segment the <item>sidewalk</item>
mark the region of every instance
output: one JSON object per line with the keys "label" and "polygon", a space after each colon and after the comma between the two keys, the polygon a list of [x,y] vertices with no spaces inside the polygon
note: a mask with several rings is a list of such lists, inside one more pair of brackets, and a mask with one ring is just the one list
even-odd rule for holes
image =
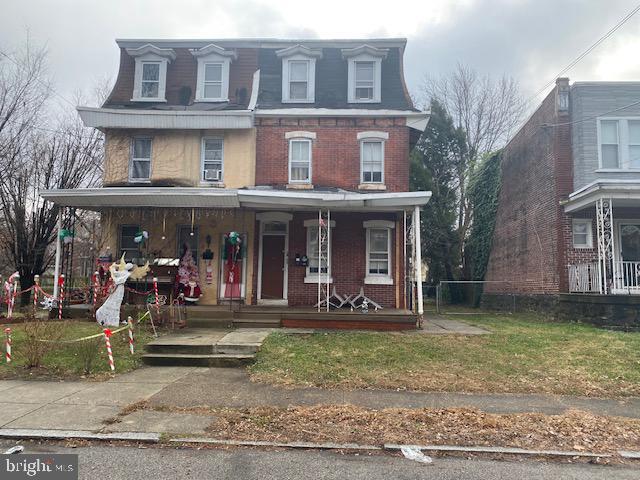
{"label": "sidewalk", "polygon": [[119,423],[107,425],[108,421],[122,412],[127,405],[146,400],[154,407],[189,407],[200,406],[237,408],[261,406],[285,407],[290,405],[347,404],[376,409],[391,407],[420,408],[471,407],[490,413],[509,413],[534,412],[557,415],[568,409],[586,410],[596,414],[640,418],[640,397],[621,400],[545,395],[491,395],[381,391],[371,390],[342,391],[313,388],[288,389],[250,382],[247,374],[241,369],[167,367],[142,368],[102,383],[33,381],[12,380],[0,381],[0,429],[33,429],[146,432],[193,434],[202,433],[210,421],[210,417],[188,414],[151,411],[139,411],[122,417]]}

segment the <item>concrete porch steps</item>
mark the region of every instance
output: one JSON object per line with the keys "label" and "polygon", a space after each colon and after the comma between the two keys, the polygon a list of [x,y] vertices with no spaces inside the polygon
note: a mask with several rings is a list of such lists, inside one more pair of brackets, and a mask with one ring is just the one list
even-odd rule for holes
{"label": "concrete porch steps", "polygon": [[208,328],[188,328],[159,338],[147,344],[145,348],[146,352],[142,357],[144,363],[157,366],[195,366],[218,367],[236,367],[252,363],[266,336],[273,330],[256,328],[245,328],[238,330]]}
{"label": "concrete porch steps", "polygon": [[190,366],[213,367],[225,368],[238,367],[252,363],[256,354],[198,354],[176,353],[148,353],[143,355],[143,360],[147,365],[158,366]]}

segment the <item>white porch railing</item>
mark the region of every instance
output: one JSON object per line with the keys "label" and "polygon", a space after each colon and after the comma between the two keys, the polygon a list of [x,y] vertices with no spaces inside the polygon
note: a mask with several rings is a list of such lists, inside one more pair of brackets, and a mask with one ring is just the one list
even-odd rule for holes
{"label": "white porch railing", "polygon": [[613,286],[612,293],[627,294],[631,293],[636,294],[640,294],[640,262],[626,261],[614,261],[613,278]]}
{"label": "white porch railing", "polygon": [[587,263],[568,266],[569,284],[569,291],[572,293],[601,293],[600,283],[600,279],[598,262],[590,262],[592,263]]}

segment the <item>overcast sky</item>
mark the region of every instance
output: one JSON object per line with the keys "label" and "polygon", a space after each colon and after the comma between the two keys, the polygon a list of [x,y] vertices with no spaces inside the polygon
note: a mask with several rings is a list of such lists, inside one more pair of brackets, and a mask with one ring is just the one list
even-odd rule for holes
{"label": "overcast sky", "polygon": [[[70,98],[78,89],[89,93],[97,82],[115,78],[118,65],[118,51],[114,38],[228,38],[245,37],[328,38],[403,37],[409,39],[404,62],[409,89],[417,94],[425,75],[440,75],[449,71],[459,62],[470,65],[480,72],[496,75],[509,74],[518,80],[525,94],[531,95],[632,9],[638,0],[399,0],[390,1],[318,0],[152,0],[1,0],[0,5],[0,51],[13,52],[28,35],[33,43],[48,45],[49,65],[58,92]],[[629,22],[567,74],[572,80],[640,80],[640,12]]]}

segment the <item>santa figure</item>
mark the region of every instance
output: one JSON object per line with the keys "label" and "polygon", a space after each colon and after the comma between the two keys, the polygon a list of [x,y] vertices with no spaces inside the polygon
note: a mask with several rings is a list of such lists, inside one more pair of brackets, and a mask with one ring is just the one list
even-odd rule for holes
{"label": "santa figure", "polygon": [[192,304],[196,304],[202,295],[201,289],[197,282],[197,277],[191,277],[186,285],[182,285],[181,291],[180,295],[182,299],[187,305]]}

